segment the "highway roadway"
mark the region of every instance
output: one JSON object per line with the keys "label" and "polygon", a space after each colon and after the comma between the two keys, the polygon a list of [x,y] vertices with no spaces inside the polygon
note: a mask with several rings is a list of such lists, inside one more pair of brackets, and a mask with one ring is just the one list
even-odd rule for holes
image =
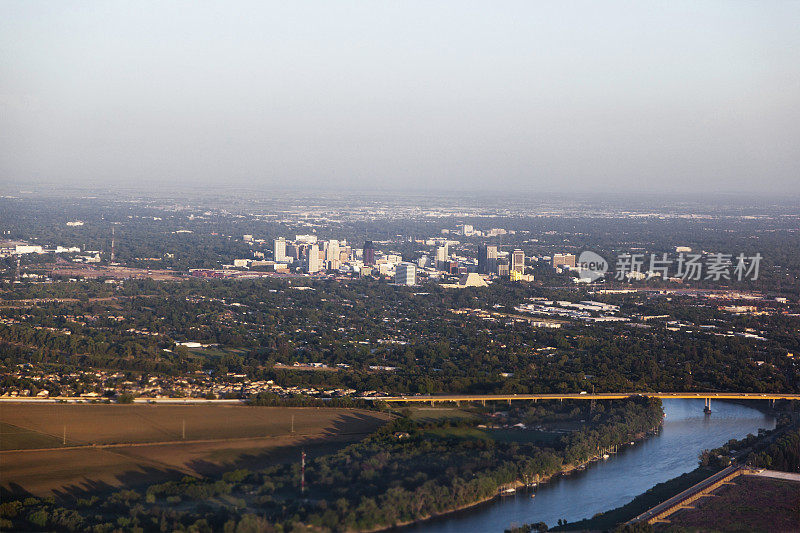
{"label": "highway roadway", "polygon": [[424,403],[437,402],[454,402],[540,400],[608,400],[623,399],[633,396],[642,396],[666,399],[703,399],[788,400],[800,400],[800,394],[771,393],[727,392],[618,392],[583,393],[519,394],[453,394],[431,395],[414,395],[383,397],[365,397],[361,399],[368,400],[390,402],[420,402]]}

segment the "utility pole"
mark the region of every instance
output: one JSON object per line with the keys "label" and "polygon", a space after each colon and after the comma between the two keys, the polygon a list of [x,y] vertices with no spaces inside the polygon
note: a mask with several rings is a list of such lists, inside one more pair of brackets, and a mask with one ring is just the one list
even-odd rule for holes
{"label": "utility pole", "polygon": [[292,414],[291,419],[291,433],[294,433],[294,414]]}
{"label": "utility pole", "polygon": [[66,426],[64,423],[63,430],[63,434],[62,445],[66,446]]}
{"label": "utility pole", "polygon": [[304,449],[301,453],[301,494],[304,494],[305,490],[305,463],[306,455],[304,451]]}
{"label": "utility pole", "polygon": [[112,225],[112,229],[111,250],[111,258],[110,260],[112,264],[115,260],[115,226]]}
{"label": "utility pole", "polygon": [[185,419],[183,419],[182,422],[182,440],[185,440],[186,436],[185,430],[186,428]]}
{"label": "utility pole", "polygon": [[17,255],[16,262],[16,274],[15,281],[20,283],[21,279],[21,268],[20,263],[21,263],[20,259],[20,255]]}

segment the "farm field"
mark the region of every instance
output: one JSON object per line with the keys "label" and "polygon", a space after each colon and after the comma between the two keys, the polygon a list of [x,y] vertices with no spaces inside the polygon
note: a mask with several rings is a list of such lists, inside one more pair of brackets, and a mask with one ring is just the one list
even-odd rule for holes
{"label": "farm field", "polygon": [[48,448],[60,446],[63,440],[54,436],[23,428],[0,421],[0,451],[33,448]]}
{"label": "farm field", "polygon": [[733,484],[724,486],[716,491],[713,496],[702,499],[694,503],[695,507],[680,510],[669,517],[670,524],[658,524],[656,531],[730,531],[753,532],[796,532],[798,527],[798,509],[800,505],[800,483],[746,475],[735,477]]}
{"label": "farm field", "polygon": [[388,420],[389,415],[365,410],[200,405],[176,406],[129,405],[38,405],[4,404],[0,410],[0,468],[2,493],[67,496],[99,488],[150,483],[187,475],[204,475],[235,468],[257,468],[294,458],[302,447],[310,456],[326,452],[362,438]]}

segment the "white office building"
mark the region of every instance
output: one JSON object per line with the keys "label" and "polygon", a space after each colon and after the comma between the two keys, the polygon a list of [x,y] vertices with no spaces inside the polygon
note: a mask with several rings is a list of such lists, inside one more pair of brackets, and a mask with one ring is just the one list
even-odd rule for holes
{"label": "white office building", "polygon": [[327,240],[326,256],[326,260],[332,262],[336,260],[337,264],[340,259],[340,245],[338,240]]}
{"label": "white office building", "polygon": [[274,256],[273,258],[275,262],[286,262],[287,257],[286,254],[286,241],[282,236],[274,240]]}
{"label": "white office building", "polygon": [[444,246],[440,246],[436,248],[436,261],[438,262],[442,262],[447,260],[448,256],[448,248],[446,244]]}
{"label": "white office building", "polygon": [[315,273],[321,271],[321,266],[320,253],[318,245],[314,244],[309,247],[307,256],[306,261],[306,271],[309,273]]}
{"label": "white office building", "polygon": [[295,242],[303,244],[313,244],[317,243],[317,236],[312,234],[307,234],[303,235],[296,235]]}
{"label": "white office building", "polygon": [[405,285],[416,285],[416,266],[412,263],[404,263],[397,264],[395,271],[395,283]]}
{"label": "white office building", "polygon": [[44,248],[40,245],[16,244],[14,254],[20,255],[33,253],[42,254],[44,253]]}

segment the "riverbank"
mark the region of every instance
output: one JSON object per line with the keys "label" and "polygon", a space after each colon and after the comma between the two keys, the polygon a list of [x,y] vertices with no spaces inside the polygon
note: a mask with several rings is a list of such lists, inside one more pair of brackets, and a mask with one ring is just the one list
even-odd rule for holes
{"label": "riverbank", "polygon": [[[497,493],[467,504],[456,507],[413,520],[400,522],[390,526],[382,526],[362,532],[364,533],[375,533],[385,531],[399,530],[421,524],[427,521],[433,520],[476,508],[482,505],[490,503],[503,497],[501,492],[502,488],[500,488]],[[516,491],[526,486],[525,484],[518,480],[510,484],[506,484],[506,488],[512,488]]]}
{"label": "riverbank", "polygon": [[[464,511],[468,511],[503,498],[501,491],[505,488],[514,488],[515,492],[532,486],[516,479],[514,482],[498,487],[497,493],[479,500],[420,518],[370,530],[368,533],[408,529],[434,520],[448,517]],[[593,463],[597,463],[601,459],[603,454],[601,453],[579,463],[572,463],[565,465],[557,472],[540,476],[536,475],[534,486],[545,485],[549,482],[561,476],[568,476],[578,471],[584,470]],[[639,432],[614,446],[616,447],[627,447],[653,436],[657,435],[662,425],[659,425],[645,432]],[[661,420],[663,424],[663,415]]]}

